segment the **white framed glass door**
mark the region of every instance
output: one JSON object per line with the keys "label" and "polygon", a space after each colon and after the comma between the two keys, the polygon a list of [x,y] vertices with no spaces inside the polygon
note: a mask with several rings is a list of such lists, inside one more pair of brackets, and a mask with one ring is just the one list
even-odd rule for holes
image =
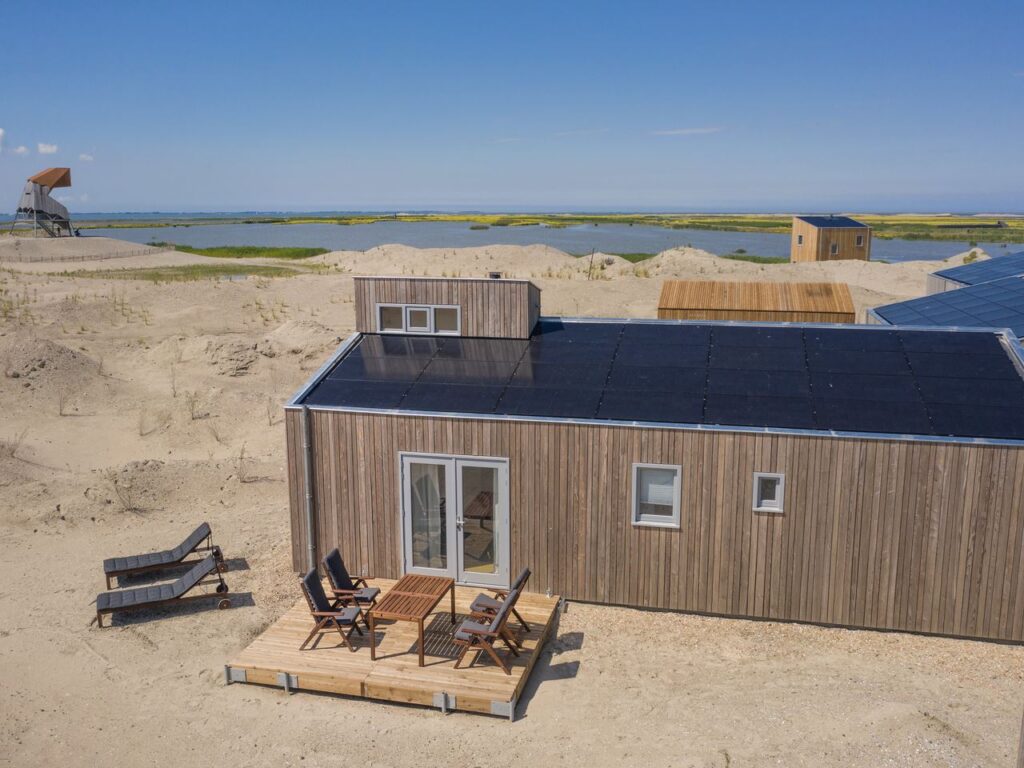
{"label": "white framed glass door", "polygon": [[487,586],[509,586],[509,564],[508,462],[503,459],[433,456],[401,454],[402,483],[403,558],[406,572],[446,575],[463,584]]}

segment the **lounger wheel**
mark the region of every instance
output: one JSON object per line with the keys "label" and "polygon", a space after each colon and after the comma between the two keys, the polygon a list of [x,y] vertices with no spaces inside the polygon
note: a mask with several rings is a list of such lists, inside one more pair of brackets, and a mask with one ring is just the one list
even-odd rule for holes
{"label": "lounger wheel", "polygon": [[231,603],[230,599],[225,598],[218,601],[218,609],[224,610],[230,607]]}
{"label": "lounger wheel", "polygon": [[227,583],[221,583],[217,585],[216,590],[217,593],[226,593],[229,589]]}

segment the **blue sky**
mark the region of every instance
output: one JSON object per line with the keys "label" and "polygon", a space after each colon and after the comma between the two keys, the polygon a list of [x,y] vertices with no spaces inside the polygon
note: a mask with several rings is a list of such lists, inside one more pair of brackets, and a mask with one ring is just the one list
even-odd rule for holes
{"label": "blue sky", "polygon": [[0,67],[6,92],[0,103],[0,194],[13,206],[25,176],[47,165],[72,166],[71,211],[420,209],[739,210],[1024,211],[1024,2],[774,3],[475,3],[86,3],[10,4],[4,9]]}

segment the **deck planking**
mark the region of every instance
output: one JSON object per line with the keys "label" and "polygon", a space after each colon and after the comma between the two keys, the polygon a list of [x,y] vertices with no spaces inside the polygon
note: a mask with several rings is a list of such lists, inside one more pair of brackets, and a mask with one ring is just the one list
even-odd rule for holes
{"label": "deck planking", "polygon": [[[228,681],[284,687],[283,674],[288,676],[289,690],[308,690],[385,701],[512,717],[530,674],[555,623],[559,598],[524,592],[516,606],[531,628],[526,634],[513,618],[508,625],[516,631],[523,645],[519,657],[513,657],[499,644],[513,672],[506,676],[484,653],[469,667],[470,654],[460,670],[453,667],[459,649],[452,642],[449,599],[442,600],[425,623],[425,667],[418,667],[416,622],[377,620],[377,661],[370,660],[368,629],[362,626],[363,636],[353,634],[354,652],[342,646],[336,631],[324,633],[314,648],[300,651],[299,646],[313,626],[305,600],[301,600],[226,665]],[[456,624],[468,616],[469,605],[479,592],[479,588],[455,587]],[[396,581],[379,579],[369,582],[386,594]]]}

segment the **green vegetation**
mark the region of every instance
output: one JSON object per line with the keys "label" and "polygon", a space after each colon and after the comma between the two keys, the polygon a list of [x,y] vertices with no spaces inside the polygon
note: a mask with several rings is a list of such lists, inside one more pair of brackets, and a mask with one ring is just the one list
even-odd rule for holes
{"label": "green vegetation", "polygon": [[227,246],[204,248],[198,248],[166,242],[153,242],[149,245],[160,246],[172,246],[178,251],[192,254],[218,258],[231,258],[240,259],[263,258],[290,260],[304,259],[328,253],[328,249],[318,248],[283,247],[245,246]]}
{"label": "green vegetation", "polygon": [[789,257],[772,257],[753,255],[738,251],[730,254],[723,255],[722,258],[743,261],[760,264],[772,264],[789,263]]}
{"label": "green vegetation", "polygon": [[[380,214],[362,215],[204,219],[144,221],[140,220],[107,222],[91,221],[77,224],[82,229],[193,226],[231,223],[238,224],[282,224],[328,223],[351,225],[393,221],[416,222],[464,222],[480,227],[529,226],[540,225],[557,228],[579,225],[600,225],[607,224],[659,226],[668,228],[789,234],[791,226],[791,215],[637,214],[479,214],[473,213],[439,214]],[[854,212],[853,217],[871,226],[875,237],[885,239],[891,238],[1006,243],[1024,243],[1024,217],[1001,219],[989,216],[919,215],[859,215]]]}
{"label": "green vegetation", "polygon": [[240,279],[248,277],[290,277],[300,273],[295,270],[277,266],[230,264],[197,264],[159,267],[66,271],[61,275],[71,277],[136,280],[143,280],[156,283],[169,282],[181,282],[203,280]]}

